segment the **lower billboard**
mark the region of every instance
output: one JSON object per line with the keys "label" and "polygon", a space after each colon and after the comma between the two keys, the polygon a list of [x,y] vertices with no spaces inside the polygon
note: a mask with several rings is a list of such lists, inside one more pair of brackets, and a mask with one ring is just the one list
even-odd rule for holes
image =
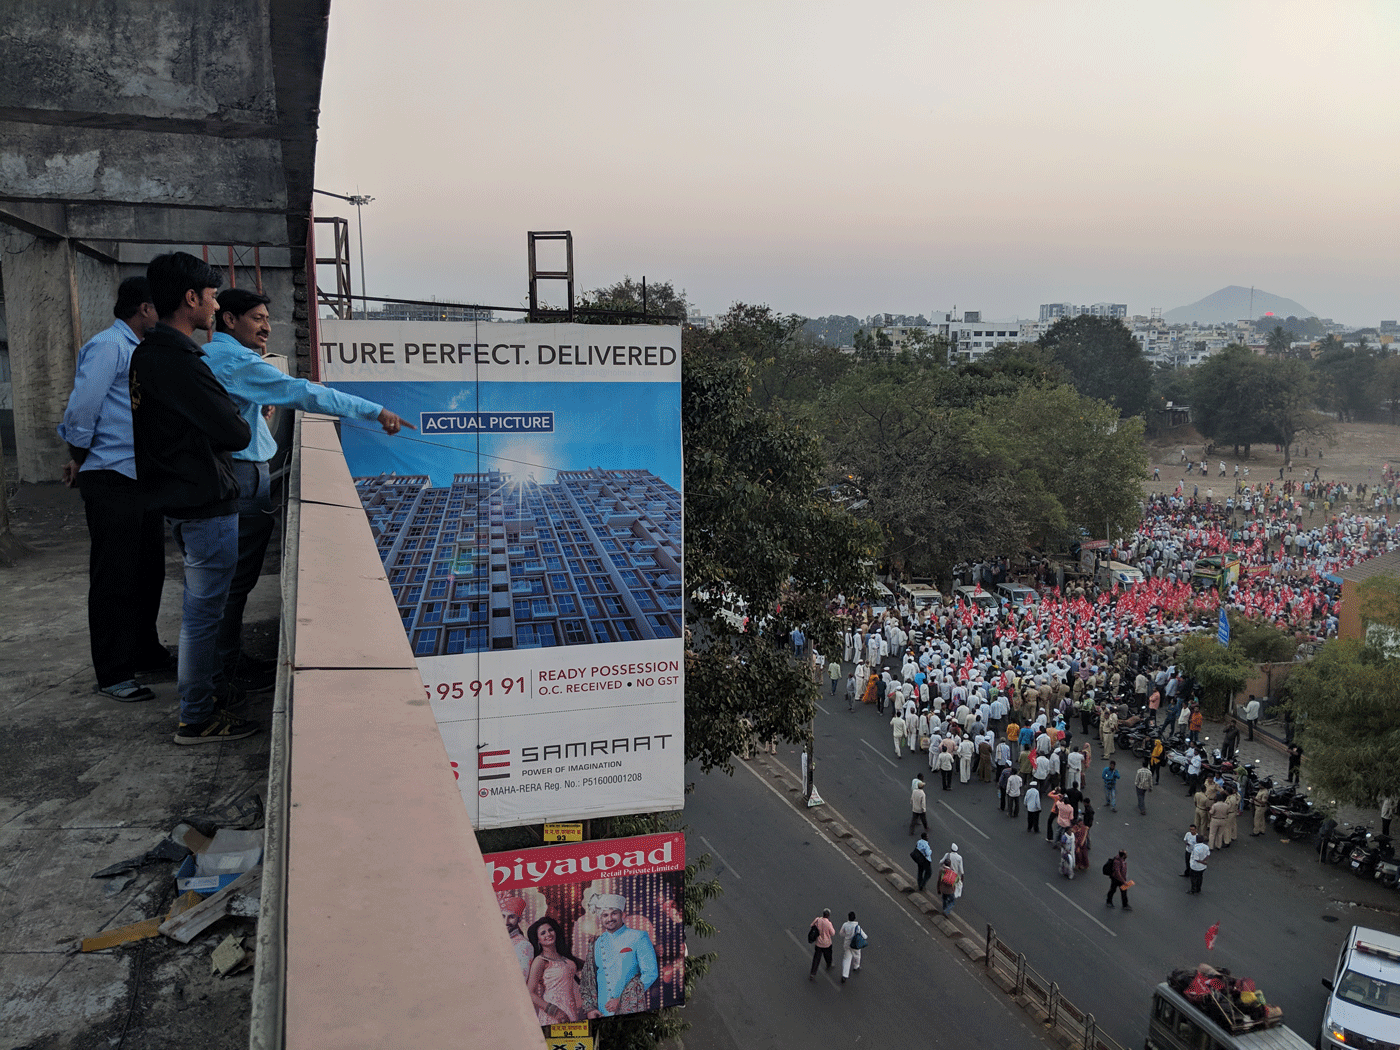
{"label": "lower billboard", "polygon": [[642,1012],[683,1005],[685,947],[682,911],[685,847],[681,832],[577,843],[485,855],[486,870],[496,892],[505,926],[542,1026]]}

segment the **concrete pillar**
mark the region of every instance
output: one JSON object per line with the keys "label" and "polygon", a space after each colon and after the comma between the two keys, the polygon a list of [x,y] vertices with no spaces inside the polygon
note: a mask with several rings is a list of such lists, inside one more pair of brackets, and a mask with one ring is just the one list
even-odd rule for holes
{"label": "concrete pillar", "polygon": [[56,434],[73,382],[76,353],[85,340],[85,326],[98,330],[111,320],[102,318],[98,304],[105,301],[109,312],[116,293],[116,267],[78,254],[68,240],[40,238],[10,227],[0,227],[0,280],[4,287],[15,428],[15,455],[21,482],[57,481],[68,457],[65,445]]}

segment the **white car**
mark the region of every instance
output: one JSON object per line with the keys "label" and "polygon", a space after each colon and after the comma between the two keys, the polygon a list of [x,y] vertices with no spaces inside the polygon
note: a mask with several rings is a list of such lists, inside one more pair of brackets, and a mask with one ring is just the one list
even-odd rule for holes
{"label": "white car", "polygon": [[1377,930],[1356,926],[1351,931],[1341,950],[1333,980],[1324,982],[1331,992],[1324,1015],[1319,1045],[1323,1047],[1400,1046],[1400,938]]}
{"label": "white car", "polygon": [[1018,584],[999,584],[996,589],[997,596],[1003,606],[1009,606],[1015,613],[1022,613],[1035,604],[1039,599],[1037,592],[1030,587]]}

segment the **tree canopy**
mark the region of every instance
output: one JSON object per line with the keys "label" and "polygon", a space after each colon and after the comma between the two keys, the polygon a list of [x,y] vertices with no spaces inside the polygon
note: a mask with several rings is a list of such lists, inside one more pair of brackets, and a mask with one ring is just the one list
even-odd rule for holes
{"label": "tree canopy", "polygon": [[1079,393],[1111,404],[1124,416],[1138,415],[1146,408],[1150,394],[1151,368],[1132,332],[1120,319],[1082,315],[1074,318],[1062,318],[1040,337],[1039,344],[1064,371],[1068,381]]}
{"label": "tree canopy", "polygon": [[1313,660],[1293,671],[1284,687],[1298,727],[1298,735],[1308,759],[1308,776],[1314,790],[1328,798],[1359,806],[1373,806],[1378,796],[1400,795],[1400,660],[1388,659],[1379,651],[1354,640],[1330,640]]}
{"label": "tree canopy", "polygon": [[[836,624],[825,605],[830,594],[865,594],[873,583],[867,564],[876,544],[873,528],[818,493],[826,480],[826,465],[816,438],[799,424],[757,404],[751,393],[756,357],[774,352],[773,340],[788,328],[765,308],[738,305],[712,331],[686,330],[682,356],[682,412],[685,448],[686,587],[691,635],[687,658],[686,757],[706,771],[717,766],[729,771],[748,731],[739,724],[746,717],[761,738],[805,739],[816,701],[815,683],[790,659],[789,634],[799,624],[818,648],[829,653],[837,638]],[[746,611],[749,623],[739,627],[721,612],[725,601]]]}
{"label": "tree canopy", "polygon": [[1217,445],[1247,446],[1260,442],[1276,442],[1284,447],[1286,462],[1291,462],[1292,444],[1301,433],[1324,437],[1333,432],[1329,422],[1312,408],[1317,396],[1317,378],[1302,360],[1262,358],[1242,344],[1233,344],[1214,354],[1193,370],[1191,381],[1193,420],[1198,430]]}

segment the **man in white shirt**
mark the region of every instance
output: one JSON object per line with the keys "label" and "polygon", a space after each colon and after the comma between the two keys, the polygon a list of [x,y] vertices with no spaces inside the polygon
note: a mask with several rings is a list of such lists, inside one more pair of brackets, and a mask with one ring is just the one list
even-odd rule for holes
{"label": "man in white shirt", "polygon": [[1203,837],[1198,834],[1196,838],[1196,843],[1192,849],[1189,862],[1190,884],[1189,894],[1199,894],[1201,890],[1202,879],[1207,866],[1207,860],[1212,852]]}

